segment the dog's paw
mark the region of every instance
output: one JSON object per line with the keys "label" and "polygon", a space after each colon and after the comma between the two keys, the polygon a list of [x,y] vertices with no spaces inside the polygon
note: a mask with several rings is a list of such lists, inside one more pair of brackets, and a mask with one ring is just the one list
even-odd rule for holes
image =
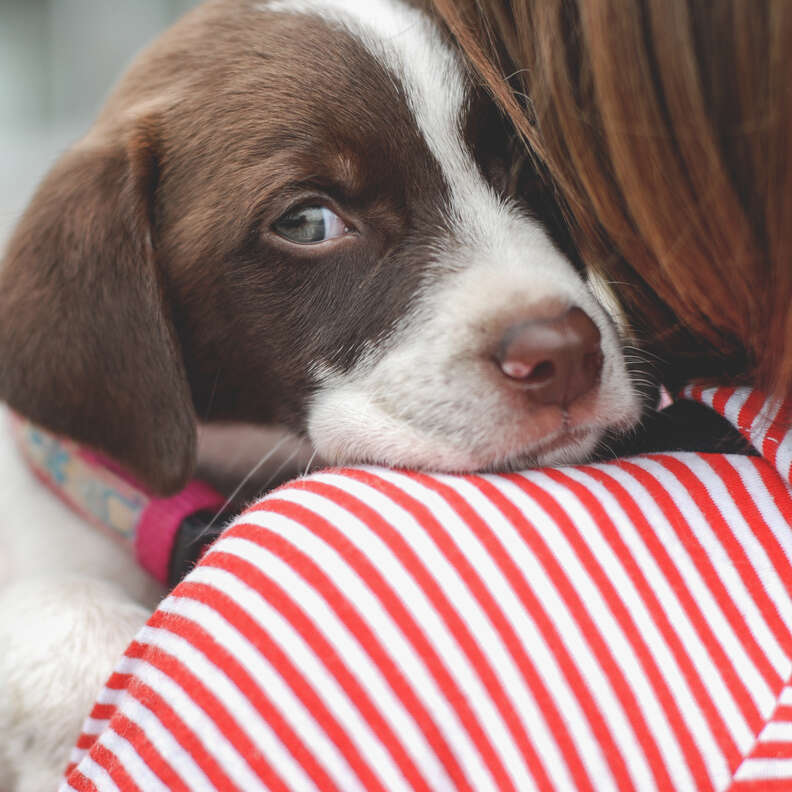
{"label": "dog's paw", "polygon": [[133,602],[119,589],[108,582],[78,577],[29,579],[0,590],[0,760],[0,782],[3,792],[50,792],[57,788],[84,719],[88,715],[94,699],[126,646],[148,617],[148,611]]}

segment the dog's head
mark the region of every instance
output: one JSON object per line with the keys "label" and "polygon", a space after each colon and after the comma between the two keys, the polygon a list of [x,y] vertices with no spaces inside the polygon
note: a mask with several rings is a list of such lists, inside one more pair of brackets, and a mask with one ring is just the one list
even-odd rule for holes
{"label": "dog's head", "polygon": [[631,427],[639,416],[639,400],[627,374],[613,322],[540,219],[550,198],[524,202],[539,187],[528,166],[516,168],[514,143],[497,113],[468,80],[459,57],[426,15],[398,0],[272,0],[265,2],[218,0],[200,7],[137,59],[87,136],[61,159],[40,188],[11,241],[0,282],[0,396],[36,422],[108,452],[158,491],[174,490],[191,475],[198,419],[279,422],[306,434],[327,461],[367,461],[459,471],[578,460],[589,454],[606,429]]}

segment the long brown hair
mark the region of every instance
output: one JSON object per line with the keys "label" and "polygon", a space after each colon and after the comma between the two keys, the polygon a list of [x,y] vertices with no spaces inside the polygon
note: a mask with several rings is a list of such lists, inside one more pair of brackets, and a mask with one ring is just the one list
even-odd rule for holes
{"label": "long brown hair", "polygon": [[783,0],[433,0],[436,7],[492,93],[514,121],[535,156],[546,168],[558,189],[585,260],[614,281],[646,347],[665,361],[667,378],[697,377],[751,382],[785,397],[792,393],[792,2]]}

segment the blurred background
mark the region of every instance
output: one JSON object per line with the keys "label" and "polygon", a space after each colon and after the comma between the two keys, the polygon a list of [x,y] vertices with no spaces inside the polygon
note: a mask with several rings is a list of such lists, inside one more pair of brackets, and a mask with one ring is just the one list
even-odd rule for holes
{"label": "blurred background", "polygon": [[174,20],[197,4],[198,0],[0,0],[0,249],[38,182],[59,154],[85,132],[111,88],[133,56]]}

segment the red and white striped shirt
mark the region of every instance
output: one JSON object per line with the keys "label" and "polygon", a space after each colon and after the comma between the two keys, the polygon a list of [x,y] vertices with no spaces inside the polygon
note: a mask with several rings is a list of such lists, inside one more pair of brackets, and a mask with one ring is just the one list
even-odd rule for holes
{"label": "red and white striped shirt", "polygon": [[690,389],[685,396],[709,404],[738,426],[762,456],[685,453],[654,454],[604,463],[503,475],[425,475],[371,467],[320,472],[274,491],[238,518],[187,578],[167,597],[123,656],[85,724],[63,790],[408,790],[792,790],[792,439],[788,409],[748,389]]}

